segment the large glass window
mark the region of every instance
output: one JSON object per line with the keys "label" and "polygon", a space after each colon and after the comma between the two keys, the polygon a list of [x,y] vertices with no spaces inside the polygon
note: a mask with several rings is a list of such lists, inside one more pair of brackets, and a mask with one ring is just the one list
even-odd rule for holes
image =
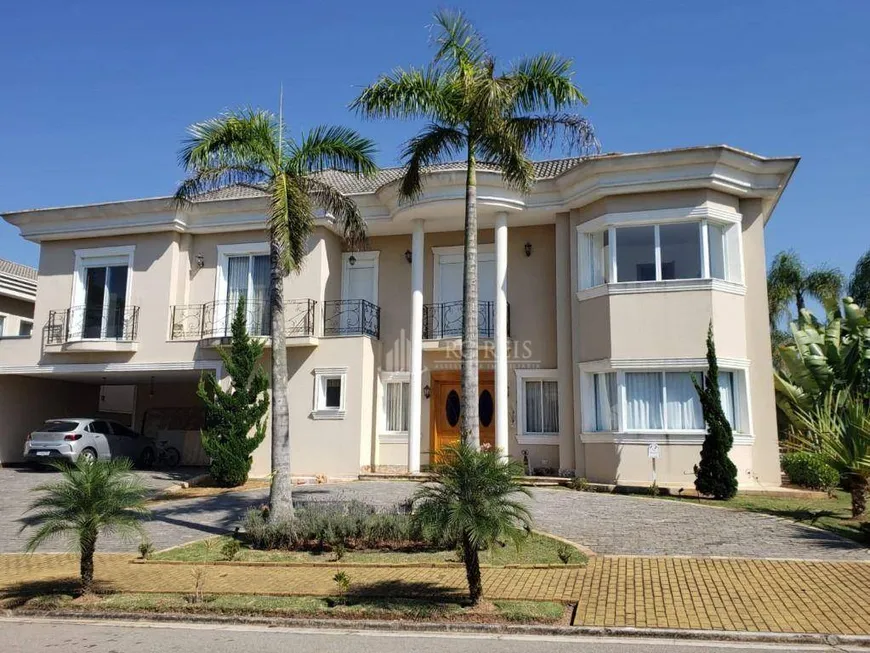
{"label": "large glass window", "polygon": [[557,381],[541,380],[526,380],[524,385],[525,401],[525,434],[557,434],[559,430],[558,385]]}
{"label": "large glass window", "polygon": [[615,229],[616,237],[617,281],[621,282],[644,281],[656,280],[655,233],[655,226],[645,226],[641,227],[627,227]]}
{"label": "large glass window", "polygon": [[710,223],[708,226],[708,240],[710,277],[718,279],[726,279],[726,229],[724,226]]}
{"label": "large glass window", "polygon": [[270,326],[271,313],[269,309],[268,299],[270,275],[269,255],[241,256],[229,256],[227,262],[227,283],[225,316],[228,330],[240,299],[245,298],[248,323],[248,330],[251,335],[269,335],[271,331]]}
{"label": "large glass window", "polygon": [[619,403],[618,394],[617,378],[615,373],[594,374],[595,423],[595,431],[615,431],[619,429],[618,418],[618,407]]}
{"label": "large glass window", "polygon": [[[665,377],[666,405],[666,428],[677,430],[696,430],[704,428],[703,414],[699,397],[692,381],[692,375],[688,372],[666,372]],[[699,372],[696,377],[700,382],[701,376]]]}
{"label": "large glass window", "polygon": [[655,372],[645,372],[641,373],[625,373],[626,401],[626,429],[631,430],[659,430],[663,428],[663,389],[662,385],[663,381],[661,373]]}
{"label": "large glass window", "polygon": [[658,226],[659,234],[661,269],[661,280],[698,278],[702,277],[701,258],[701,245],[699,223],[678,223]]}

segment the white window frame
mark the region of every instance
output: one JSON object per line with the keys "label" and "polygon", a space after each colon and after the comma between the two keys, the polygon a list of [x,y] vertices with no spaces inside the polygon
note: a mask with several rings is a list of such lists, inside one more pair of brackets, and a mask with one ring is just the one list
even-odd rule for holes
{"label": "white window frame", "polygon": [[543,444],[558,445],[562,428],[561,411],[561,404],[559,408],[559,431],[552,433],[531,433],[526,431],[525,397],[526,391],[525,384],[529,381],[552,381],[557,383],[557,401],[561,403],[562,399],[559,384],[559,370],[553,369],[515,369],[517,388],[516,397],[517,433],[517,442],[521,445]]}
{"label": "white window frame", "polygon": [[[344,419],[346,415],[347,367],[333,367],[331,368],[317,368],[313,369],[314,383],[313,410],[310,416],[314,419]],[[338,378],[341,384],[340,403],[338,409],[326,406],[326,384],[328,380]]]}
{"label": "white window frame", "polygon": [[[578,300],[609,293],[678,290],[712,288],[741,294],[745,294],[742,236],[742,216],[738,212],[706,203],[700,207],[607,214],[581,224],[576,227],[577,275]],[[689,222],[699,224],[699,236],[701,248],[701,278],[661,280],[661,269],[660,226]],[[618,281],[617,256],[617,227],[653,226],[655,235],[656,281]],[[609,253],[605,278],[610,280],[602,284],[592,285],[590,271],[592,263],[590,257],[595,255],[587,240],[592,235],[608,231]],[[724,257],[725,279],[712,278],[710,272],[709,223],[725,227],[725,246]]]}
{"label": "white window frame", "polygon": [[[386,403],[387,395],[387,385],[393,383],[403,383],[410,384],[410,372],[381,372],[379,378],[377,404],[379,408],[378,425],[378,437],[381,442],[387,442],[408,443],[408,431],[389,431],[387,428],[387,407]],[[410,410],[410,386],[409,389],[409,400],[406,410]],[[410,414],[409,416],[409,428],[410,426]]]}
{"label": "white window frame", "polygon": [[[452,258],[454,263],[464,261],[464,246],[458,246],[432,247],[433,257],[433,304],[442,304],[442,291],[440,278],[442,264],[447,262]],[[478,263],[483,262],[494,262],[496,259],[495,247],[494,243],[489,243],[478,245]]]}
{"label": "white window frame", "polygon": [[[70,308],[84,305],[86,294],[86,272],[88,268],[108,267],[126,265],[127,273],[125,307],[130,308],[132,304],[133,268],[135,245],[124,246],[81,249],[74,250],[75,257],[74,276],[70,304]],[[90,338],[87,340],[101,340],[105,338]]]}
{"label": "white window frame", "polygon": [[[356,267],[372,267],[374,271],[372,282],[373,286],[371,295],[373,304],[378,305],[379,267],[379,251],[364,251],[360,252],[346,252],[342,254],[342,300],[346,300],[357,299],[349,297],[349,283],[350,279],[349,270]],[[354,257],[355,262],[353,266],[350,265],[350,257]]]}
{"label": "white window frame", "polygon": [[270,247],[268,242],[255,242],[253,243],[246,243],[223,245],[217,245],[218,263],[215,281],[215,307],[214,324],[226,324],[228,311],[234,313],[235,307],[231,309],[226,305],[229,258],[240,256],[258,256],[270,254]]}
{"label": "white window frame", "polygon": [[[33,331],[33,327],[34,323],[33,320],[24,319],[22,318],[19,322],[18,333],[18,337],[32,337]],[[30,325],[31,332],[29,336],[21,333],[22,325]],[[0,328],[0,337],[2,337],[2,328]]]}
{"label": "white window frame", "polygon": [[[600,361],[579,364],[581,375],[582,427],[581,442],[608,442],[623,443],[655,442],[671,438],[685,444],[702,444],[706,433],[706,426],[702,429],[673,429],[666,426],[661,429],[627,429],[627,397],[625,374],[634,372],[641,373],[694,372],[698,375],[707,373],[706,359],[651,359],[647,362],[635,360],[627,361]],[[748,361],[733,359],[724,364],[720,359],[720,373],[732,373],[734,381],[734,413],[736,425],[732,427],[736,444],[747,444],[753,441]],[[594,375],[615,372],[617,376],[618,403],[617,410],[619,429],[614,431],[596,431],[594,389]],[[666,420],[667,390],[663,376],[662,381],[663,419]]]}

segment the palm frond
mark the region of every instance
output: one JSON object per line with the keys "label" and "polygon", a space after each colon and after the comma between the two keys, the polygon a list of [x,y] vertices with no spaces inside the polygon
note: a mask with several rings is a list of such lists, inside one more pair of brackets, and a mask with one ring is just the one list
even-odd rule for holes
{"label": "palm frond", "polygon": [[507,127],[527,151],[538,148],[545,150],[550,150],[559,143],[570,153],[594,154],[600,152],[600,146],[591,123],[585,118],[577,114],[560,113],[555,114],[514,117],[507,121]]}
{"label": "palm frond", "polygon": [[256,186],[262,186],[268,182],[269,174],[264,170],[260,168],[244,166],[239,164],[221,165],[197,170],[189,177],[181,182],[174,196],[174,200],[177,205],[185,205],[193,201],[198,197],[206,193],[230,186],[241,184]]}
{"label": "palm frond", "polygon": [[313,203],[332,215],[348,247],[356,249],[362,246],[366,239],[366,224],[355,202],[324,181],[309,177],[302,180],[303,187]]}
{"label": "palm frond", "polygon": [[578,87],[573,83],[573,60],[551,53],[545,53],[523,59],[513,65],[507,76],[511,81],[514,99],[513,109],[516,114],[523,112],[550,111],[559,112],[579,104],[587,104],[587,100]]}
{"label": "palm frond", "polygon": [[349,128],[340,126],[318,126],[307,133],[298,145],[294,146],[287,156],[287,162],[283,167],[287,173],[300,176],[332,169],[357,175],[368,176],[376,173],[377,167],[373,158],[376,150],[374,142]]}
{"label": "palm frond", "polygon": [[840,299],[845,281],[843,274],[839,269],[834,267],[821,266],[814,269],[806,275],[804,282],[807,292],[819,300],[828,312],[834,310]]}
{"label": "palm frond", "polygon": [[367,118],[392,118],[409,119],[446,117],[456,112],[457,93],[447,77],[437,67],[431,66],[424,69],[395,69],[392,73],[383,75],[374,83],[363,90],[357,98],[351,103],[350,108]]}
{"label": "palm frond", "polygon": [[430,123],[406,143],[402,152],[402,157],[406,164],[406,169],[399,191],[400,196],[405,199],[415,199],[422,191],[422,177],[426,167],[453,159],[464,153],[467,143],[466,135],[454,126],[435,123]]}
{"label": "palm frond", "polygon": [[185,170],[194,171],[225,166],[239,166],[274,170],[279,160],[278,149],[278,126],[274,115],[267,111],[250,109],[227,112],[218,117],[194,124],[188,128],[189,137],[183,142],[179,155],[179,163]]}
{"label": "palm frond", "polygon": [[473,67],[483,61],[487,56],[485,41],[462,11],[446,9],[442,9],[434,14],[435,22],[431,29],[431,37],[437,49],[434,59],[437,62],[446,62],[450,65],[459,68]]}
{"label": "palm frond", "polygon": [[299,270],[307,252],[307,241],[314,228],[314,217],[311,199],[303,186],[304,178],[282,172],[275,176],[270,187],[269,229],[271,241],[274,242],[280,255],[280,261],[285,272]]}
{"label": "palm frond", "polygon": [[870,302],[870,249],[859,258],[856,264],[852,275],[849,282],[848,291],[849,294],[858,305],[865,306]]}
{"label": "palm frond", "polygon": [[526,149],[513,131],[509,129],[497,127],[488,131],[480,136],[476,142],[477,156],[483,161],[496,165],[500,170],[506,184],[516,188],[525,193],[529,191],[534,181],[534,168],[532,162],[526,157]]}

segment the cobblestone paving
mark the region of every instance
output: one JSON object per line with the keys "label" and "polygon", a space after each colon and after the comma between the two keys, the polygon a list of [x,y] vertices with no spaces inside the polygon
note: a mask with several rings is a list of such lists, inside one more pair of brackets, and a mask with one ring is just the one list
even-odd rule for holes
{"label": "cobblestone paving", "polygon": [[[870,549],[827,532],[802,526],[771,516],[702,506],[692,503],[570,491],[561,489],[534,489],[532,509],[537,529],[556,534],[588,547],[599,554],[622,555],[660,555],[838,560],[870,560]],[[211,535],[231,531],[238,526],[249,508],[261,505],[268,499],[265,489],[248,492],[233,493],[198,499],[165,502],[154,507],[154,519],[145,526],[156,549],[178,545]],[[294,490],[296,503],[357,499],[386,506],[406,501],[416,486],[413,482],[363,482],[300,486]],[[0,531],[0,552],[18,552],[22,550],[25,536],[14,526]],[[14,501],[0,503],[0,519],[10,525],[21,514]],[[102,551],[133,551],[136,545],[105,538],[97,547]],[[22,494],[17,505],[24,505],[25,498]],[[61,543],[52,550],[65,550]]]}
{"label": "cobblestone paving", "polygon": [[592,560],[585,574],[574,625],[610,627],[639,627],[744,631],[870,634],[870,563],[774,561],[680,558],[598,557]]}
{"label": "cobblestone paving", "polygon": [[[133,563],[129,554],[98,554],[95,563],[95,580],[99,591],[148,592],[192,592],[194,588],[194,570],[204,570],[203,591],[209,593],[271,595],[306,595],[325,596],[337,593],[333,577],[340,568],[335,566],[215,565],[170,564],[157,562]],[[343,568],[351,579],[353,593],[372,596],[449,597],[465,596],[467,588],[464,568],[398,567],[376,567],[351,566]],[[576,567],[554,568],[484,568],[482,573],[486,596],[493,599],[548,600],[566,602],[575,600],[579,593],[584,570]],[[74,585],[78,572],[78,557],[68,554],[0,555],[0,595],[13,595],[42,586]]]}

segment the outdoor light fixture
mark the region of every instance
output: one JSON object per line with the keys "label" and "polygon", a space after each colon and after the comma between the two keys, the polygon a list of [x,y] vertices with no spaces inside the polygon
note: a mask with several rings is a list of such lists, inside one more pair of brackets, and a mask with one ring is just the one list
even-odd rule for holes
{"label": "outdoor light fixture", "polygon": [[149,397],[153,399],[155,392],[155,377],[151,375],[150,382]]}
{"label": "outdoor light fixture", "polygon": [[198,253],[195,258],[196,258],[196,264],[199,269],[203,268],[205,263],[204,255],[202,253]]}
{"label": "outdoor light fixture", "polygon": [[352,266],[354,266],[355,265],[357,260],[355,256],[352,253],[348,260],[349,264]]}
{"label": "outdoor light fixture", "polygon": [[406,261],[410,264],[412,261],[412,253],[410,250],[406,250],[404,254]]}
{"label": "outdoor light fixture", "polygon": [[524,246],[524,249],[526,257],[530,257],[532,252],[532,245],[530,242],[526,242]]}
{"label": "outdoor light fixture", "polygon": [[427,385],[423,387],[423,394],[426,399],[429,399],[431,395],[431,390],[429,385],[427,383]]}

